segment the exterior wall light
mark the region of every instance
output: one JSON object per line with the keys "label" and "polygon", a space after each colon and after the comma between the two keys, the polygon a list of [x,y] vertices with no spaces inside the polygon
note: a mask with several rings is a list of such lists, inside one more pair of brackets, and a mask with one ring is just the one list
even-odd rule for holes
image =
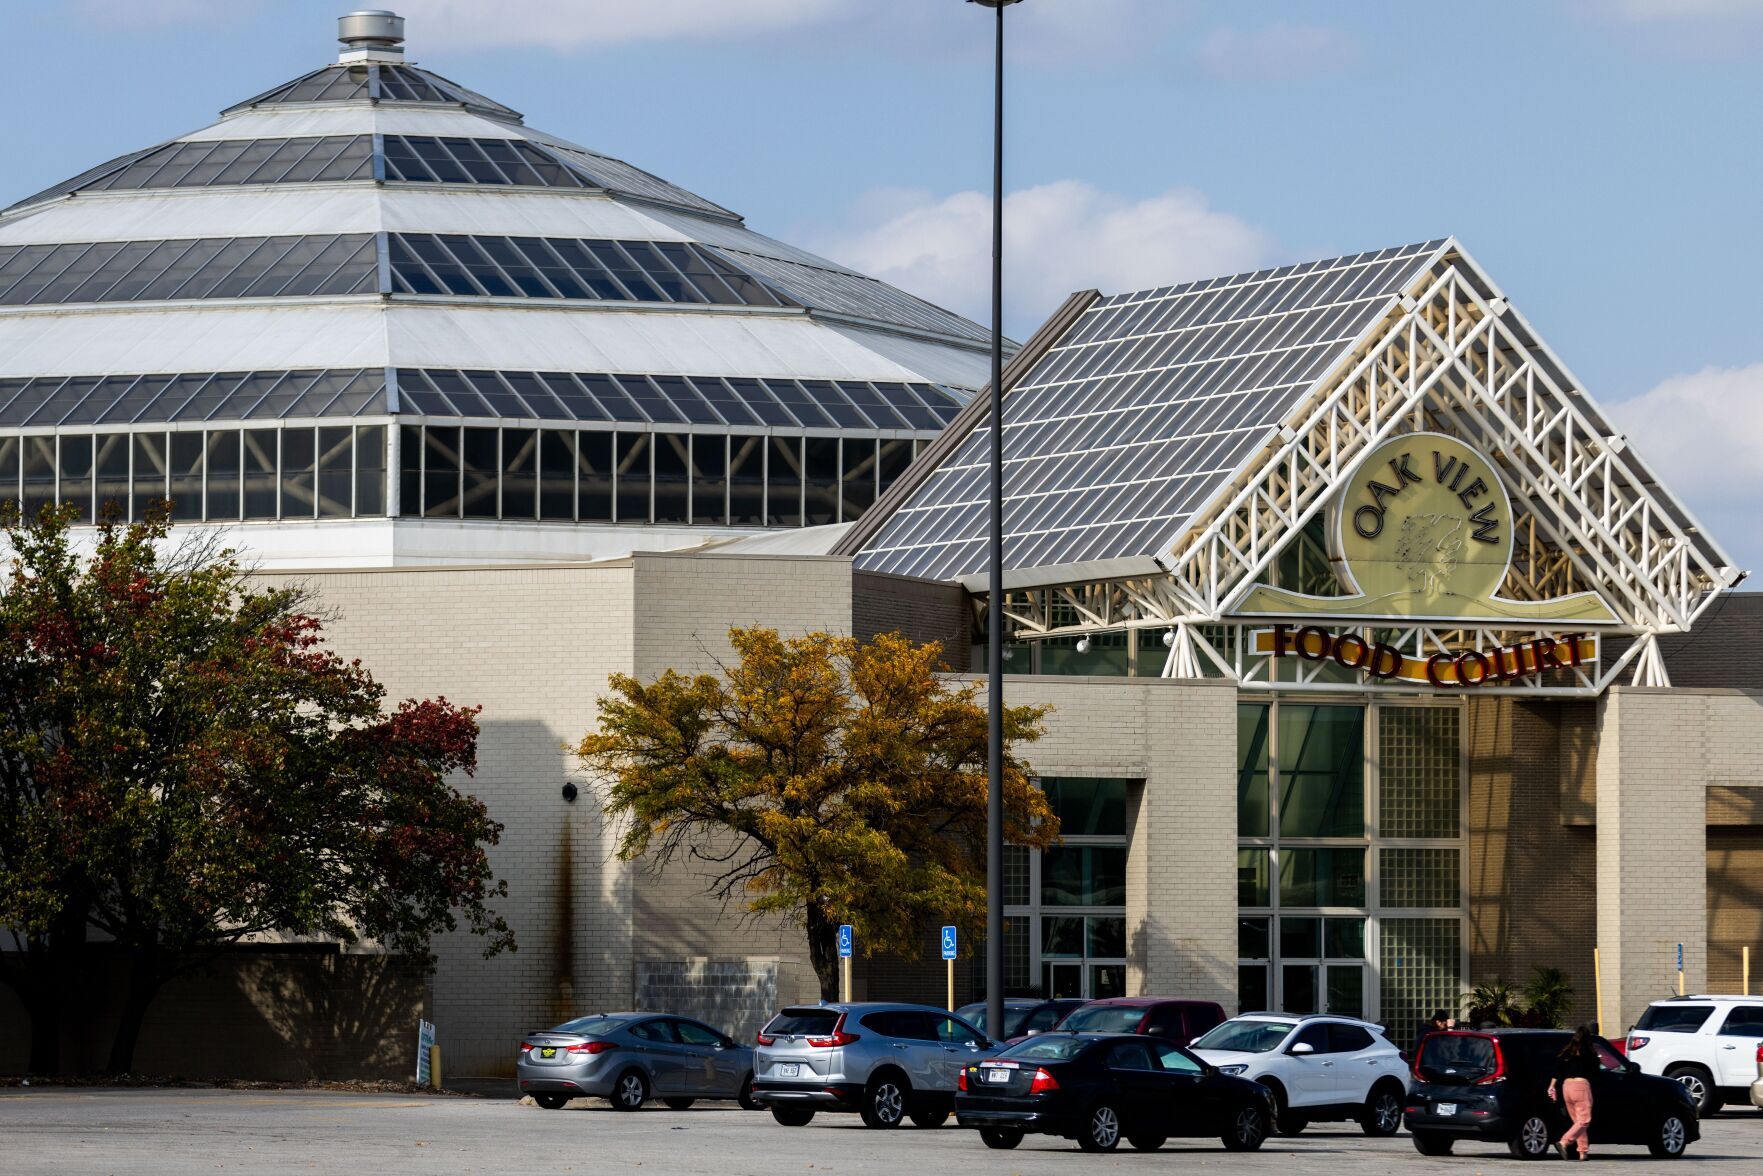
{"label": "exterior wall light", "polygon": [[1175,630],[1172,628],[1165,631],[1162,641],[1166,648],[1172,648],[1175,643],[1176,637]]}
{"label": "exterior wall light", "polygon": [[1086,636],[1079,639],[1076,645],[1076,652],[1080,654],[1087,654],[1090,650],[1092,644],[1090,638]]}

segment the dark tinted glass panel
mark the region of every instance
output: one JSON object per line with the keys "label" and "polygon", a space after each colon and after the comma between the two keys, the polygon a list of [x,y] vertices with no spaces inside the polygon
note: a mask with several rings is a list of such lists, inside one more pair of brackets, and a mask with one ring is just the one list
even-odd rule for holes
{"label": "dark tinted glass panel", "polygon": [[203,516],[203,478],[205,439],[201,432],[174,432],[169,435],[171,476],[170,481],[170,497],[172,501],[172,518],[179,520],[200,520]]}
{"label": "dark tinted glass panel", "polygon": [[400,501],[400,513],[405,516],[420,516],[423,512],[423,482],[421,472],[424,445],[421,427],[402,425],[399,429]]}
{"label": "dark tinted glass panel", "polygon": [[19,482],[22,444],[19,436],[0,436],[0,503],[15,504],[19,501]]}
{"label": "dark tinted glass panel", "polygon": [[84,186],[84,190],[164,188],[372,178],[371,141],[368,135],[277,140],[221,140],[175,144],[162,148]]}
{"label": "dark tinted glass panel", "polygon": [[662,434],[656,436],[654,444],[654,520],[659,523],[687,523],[691,520],[690,497],[691,484],[690,467],[691,438],[684,435]]}
{"label": "dark tinted glass panel", "polygon": [[578,454],[578,516],[581,521],[610,521],[613,517],[613,484],[614,434],[607,432],[582,432],[577,434]]}
{"label": "dark tinted glass panel", "polygon": [[575,431],[544,430],[540,433],[538,511],[541,520],[574,520],[576,496],[575,475],[577,460]]}
{"label": "dark tinted glass panel", "polygon": [[[831,426],[834,419],[822,410],[796,381],[774,379],[765,382],[765,386],[778,401],[797,419],[805,426],[814,427]],[[825,385],[829,390],[831,385]]]}
{"label": "dark tinted glass panel", "polygon": [[461,454],[464,518],[497,518],[497,482],[499,465],[497,429],[490,428],[464,428]]}
{"label": "dark tinted glass panel", "polygon": [[281,515],[287,518],[316,518],[316,444],[315,431],[311,428],[293,428],[283,431],[281,439]]}
{"label": "dark tinted glass panel", "polygon": [[133,435],[133,498],[130,518],[137,521],[144,519],[150,507],[163,501],[167,495],[168,466],[165,435],[161,433],[138,433]]}
{"label": "dark tinted glass panel", "polygon": [[385,426],[359,426],[355,430],[355,497],[354,508],[356,515],[363,517],[384,515],[386,508],[387,443]]}
{"label": "dark tinted glass panel", "polygon": [[55,502],[56,457],[55,452],[56,437],[52,436],[27,436],[22,439],[22,466],[23,480],[21,508],[26,518],[34,518],[42,508]]}
{"label": "dark tinted glass panel", "polygon": [[426,427],[423,439],[424,482],[423,513],[429,517],[460,517],[459,487],[460,473],[460,429],[456,427]]}
{"label": "dark tinted glass panel", "polygon": [[1732,1009],[1728,1014],[1719,1031],[1721,1036],[1763,1037],[1763,1006],[1753,1005],[1742,1005]]}
{"label": "dark tinted glass panel", "polygon": [[1125,903],[1126,849],[1118,848],[1061,846],[1044,851],[1042,857],[1042,906],[1117,906]]}
{"label": "dark tinted glass panel", "polygon": [[1656,1031],[1690,1033],[1696,1032],[1709,1018],[1713,1010],[1712,1005],[1694,1005],[1654,1004],[1645,1009],[1635,1027],[1639,1029],[1650,1029]]}
{"label": "dark tinted glass panel", "polygon": [[875,502],[877,470],[876,457],[876,441],[869,439],[848,437],[843,439],[842,448],[841,508],[843,519],[849,521],[860,517]]}
{"label": "dark tinted glass panel", "polygon": [[837,438],[806,438],[805,445],[806,524],[810,526],[838,522],[840,491],[839,466],[839,442]]}
{"label": "dark tinted glass panel", "polygon": [[92,522],[92,467],[93,449],[92,438],[88,435],[69,435],[61,438],[59,449],[59,494],[61,502],[75,504],[80,508],[80,521]]}
{"label": "dark tinted glass panel", "polygon": [[320,518],[350,518],[353,512],[352,493],[354,481],[353,458],[353,428],[343,426],[318,428],[318,452],[317,513]]}
{"label": "dark tinted glass panel", "polygon": [[650,500],[651,452],[650,435],[619,433],[616,437],[615,468],[616,472],[617,518],[619,522],[643,523],[650,521]]}
{"label": "dark tinted glass panel", "polygon": [[1270,954],[1269,919],[1264,916],[1238,919],[1238,957],[1250,959],[1268,959]]}
{"label": "dark tinted glass panel", "polygon": [[[46,247],[0,247],[0,303],[13,304],[83,301],[109,302],[149,299],[226,297],[276,294],[298,282],[305,293],[340,294],[373,289],[376,274],[372,238],[364,234],[341,237],[270,237],[168,241],[149,246],[121,243],[69,244]],[[326,252],[337,245],[342,252]]]}
{"label": "dark tinted glass panel", "polygon": [[[757,283],[734,281],[699,245],[672,244],[665,255],[649,242],[403,233],[391,235],[388,245],[395,291],[406,293],[435,293],[552,298],[584,298],[735,305],[778,305],[771,293]],[[442,181],[473,182],[461,165],[454,164]],[[701,284],[681,272],[682,266],[705,279]],[[435,171],[443,165],[425,155],[422,161]],[[848,404],[844,410],[855,424],[860,423]],[[0,287],[0,301],[8,297]]]}
{"label": "dark tinted glass panel", "polygon": [[1279,707],[1278,748],[1281,835],[1289,837],[1363,836],[1365,827],[1363,774],[1364,756],[1364,711],[1360,707],[1289,705]]}
{"label": "dark tinted glass panel", "polygon": [[206,518],[222,522],[241,518],[241,437],[238,429],[205,432],[206,460]]}
{"label": "dark tinted glass panel", "polygon": [[1125,811],[1128,782],[1122,779],[1044,778],[1040,783],[1054,813],[1060,818],[1060,836],[1126,836],[1126,821]]}
{"label": "dark tinted glass panel", "polygon": [[781,405],[766,389],[765,385],[754,379],[741,379],[731,378],[724,382],[740,399],[745,406],[762,424],[788,427],[803,423]]}
{"label": "dark tinted glass panel", "polygon": [[729,438],[729,522],[734,525],[759,526],[765,523],[764,497],[765,493],[764,461],[766,442],[765,437],[736,435]]}
{"label": "dark tinted glass panel", "polygon": [[502,478],[502,517],[509,520],[535,518],[537,513],[538,475],[538,431],[531,429],[504,429],[502,433],[503,467]]}
{"label": "dark tinted glass panel", "polygon": [[1283,906],[1333,906],[1356,907],[1365,904],[1364,849],[1344,849],[1288,848],[1280,850],[1280,900]]}
{"label": "dark tinted glass panel", "polygon": [[881,439],[879,443],[878,471],[880,492],[885,492],[910,464],[913,458],[913,441],[904,439]]}
{"label": "dark tinted glass panel", "polygon": [[[830,1033],[840,1015],[834,1009],[810,1008],[785,1008],[770,1020],[764,1030],[768,1036],[795,1036],[822,1035]],[[864,1017],[864,1025],[871,1025],[879,1014],[871,1013]]]}
{"label": "dark tinted glass panel", "polygon": [[774,526],[802,526],[801,496],[803,492],[802,461],[802,439],[791,437],[773,437],[771,441],[768,456],[767,483],[768,487],[767,504],[768,524]]}
{"label": "dark tinted glass panel", "polygon": [[1269,837],[1271,806],[1268,729],[1271,707],[1257,704],[1239,704],[1237,710],[1237,740],[1239,764],[1237,791],[1237,831],[1241,836]]}
{"label": "dark tinted glass panel", "polygon": [[130,489],[129,473],[130,465],[130,438],[128,434],[99,434],[96,439],[96,495],[99,518],[124,519],[128,517]]}
{"label": "dark tinted glass panel", "polygon": [[720,435],[701,434],[692,438],[692,516],[695,523],[724,523],[727,517],[726,500],[728,486],[727,448],[728,438]]}

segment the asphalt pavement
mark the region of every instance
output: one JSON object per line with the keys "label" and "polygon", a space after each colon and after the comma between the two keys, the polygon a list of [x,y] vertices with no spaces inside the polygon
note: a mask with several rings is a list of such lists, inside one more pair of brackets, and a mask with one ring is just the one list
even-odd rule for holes
{"label": "asphalt pavement", "polygon": [[[1255,1154],[1226,1153],[1214,1140],[1177,1140],[1156,1153],[1082,1154],[1069,1142],[1031,1137],[1012,1152],[988,1151],[974,1133],[957,1127],[867,1131],[854,1115],[822,1115],[806,1128],[783,1128],[764,1113],[705,1103],[682,1112],[657,1108],[626,1115],[587,1099],[550,1112],[506,1098],[189,1089],[0,1089],[0,1172],[7,1175],[124,1173],[130,1176],[195,1176],[199,1173],[548,1173],[627,1172],[754,1176],[857,1173],[1104,1174],[1203,1171],[1221,1176],[1369,1176],[1390,1173],[1518,1173],[1523,1166],[1497,1145],[1460,1145],[1452,1158],[1419,1157],[1406,1134],[1372,1141],[1348,1124],[1321,1124],[1294,1138],[1275,1138]],[[1703,1125],[1704,1136],[1679,1162],[1652,1160],[1644,1148],[1613,1147],[1594,1152],[1593,1161],[1621,1173],[1706,1171],[1738,1176],[1763,1172],[1763,1114],[1748,1109],[1724,1113]]]}

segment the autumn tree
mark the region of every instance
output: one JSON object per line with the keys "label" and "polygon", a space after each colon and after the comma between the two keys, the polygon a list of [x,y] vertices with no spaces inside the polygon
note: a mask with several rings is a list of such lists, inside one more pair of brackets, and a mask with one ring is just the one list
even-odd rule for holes
{"label": "autumn tree", "polygon": [[[659,867],[682,856],[700,865],[710,893],[723,900],[741,900],[753,914],[781,914],[801,921],[824,999],[837,997],[836,926],[849,921],[867,954],[913,951],[926,924],[939,921],[977,923],[983,915],[987,776],[987,716],[976,687],[939,676],[942,647],[888,634],[866,643],[822,633],[787,639],[767,628],[735,629],[729,634],[738,660],[717,674],[683,675],[669,670],[650,683],[615,674],[610,695],[599,700],[599,729],[581,740],[577,755],[604,786],[606,813],[625,822],[618,856]],[[1058,821],[1011,748],[1039,738],[1045,707],[1012,707],[1005,712],[1005,838],[1017,844],[1043,848],[1057,839]]]}
{"label": "autumn tree", "polygon": [[510,931],[490,905],[506,888],[493,878],[486,851],[501,832],[479,800],[460,793],[447,778],[475,767],[476,711],[438,699],[385,705],[384,690],[358,661],[346,661],[324,646],[322,625],[300,590],[254,583],[230,554],[202,545],[173,546],[162,510],[145,523],[100,526],[86,556],[70,536],[71,511],[48,509],[28,523],[11,514],[2,521],[13,560],[0,591],[0,927],[10,931],[12,952],[0,954],[0,980],[16,992],[31,1015],[31,1070],[53,1072],[61,1020],[91,1011],[66,1008],[71,978],[94,966],[95,940],[127,969],[126,997],[108,1071],[127,1072],[148,1007],[166,981],[247,937],[273,932],[373,941],[425,958],[431,936],[464,921],[493,952],[512,947]]}

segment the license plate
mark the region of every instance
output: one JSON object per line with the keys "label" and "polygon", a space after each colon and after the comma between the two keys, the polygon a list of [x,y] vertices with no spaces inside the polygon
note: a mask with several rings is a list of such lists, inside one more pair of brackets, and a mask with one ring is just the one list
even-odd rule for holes
{"label": "license plate", "polygon": [[800,1066],[796,1063],[782,1063],[777,1066],[777,1076],[780,1078],[795,1078],[799,1076]]}
{"label": "license plate", "polygon": [[555,1057],[558,1051],[555,1047],[544,1047],[540,1049],[540,1056],[545,1059],[551,1059]]}
{"label": "license plate", "polygon": [[1456,1116],[1458,1109],[1458,1104],[1442,1102],[1435,1104],[1435,1114],[1442,1117],[1447,1117]]}
{"label": "license plate", "polygon": [[986,1071],[986,1081],[990,1083],[1008,1083],[1010,1076],[1010,1071],[1001,1069],[995,1069]]}

